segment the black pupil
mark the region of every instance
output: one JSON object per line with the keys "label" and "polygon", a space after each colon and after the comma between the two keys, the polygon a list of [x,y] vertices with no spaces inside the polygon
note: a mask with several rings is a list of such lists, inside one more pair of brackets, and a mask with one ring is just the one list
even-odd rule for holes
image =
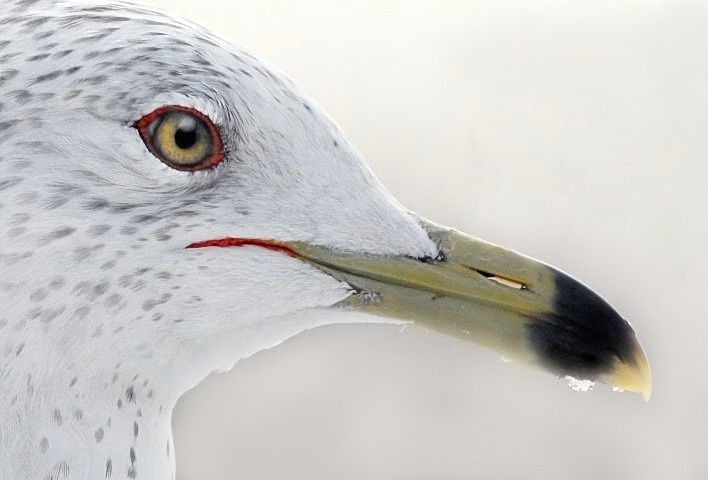
{"label": "black pupil", "polygon": [[195,144],[197,140],[197,133],[196,129],[188,129],[186,130],[181,128],[176,131],[175,136],[175,142],[177,146],[181,149],[186,150],[191,149]]}

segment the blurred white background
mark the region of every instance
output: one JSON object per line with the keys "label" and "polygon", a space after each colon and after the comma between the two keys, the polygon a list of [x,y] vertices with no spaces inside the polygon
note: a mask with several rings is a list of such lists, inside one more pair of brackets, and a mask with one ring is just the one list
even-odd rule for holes
{"label": "blurred white background", "polygon": [[654,369],[654,396],[648,404],[637,395],[615,393],[602,384],[590,393],[573,393],[560,379],[501,362],[496,354],[413,328],[344,326],[315,330],[238,364],[229,374],[214,376],[184,398],[175,415],[179,480],[288,479],[446,480],[467,479],[708,479],[708,356],[706,327],[708,308],[708,3],[697,1],[430,1],[143,0],[203,24],[277,65],[297,81],[336,118],[382,180],[404,205],[431,219],[544,260],[567,271],[596,289],[634,324]]}

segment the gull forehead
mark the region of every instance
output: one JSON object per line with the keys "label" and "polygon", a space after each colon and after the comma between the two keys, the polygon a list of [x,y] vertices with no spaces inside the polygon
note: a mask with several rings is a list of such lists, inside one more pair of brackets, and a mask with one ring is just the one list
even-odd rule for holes
{"label": "gull forehead", "polygon": [[[64,182],[64,200],[83,198],[83,207],[108,208],[118,201],[106,197],[113,194],[128,210],[161,212],[188,202],[192,207],[228,205],[230,215],[221,217],[223,221],[238,221],[252,229],[281,229],[263,233],[332,244],[346,248],[398,253],[434,254],[434,247],[408,217],[399,214],[400,208],[362,166],[358,155],[331,119],[281,74],[244,51],[217,38],[198,27],[138,7],[42,2],[4,6],[10,13],[2,20],[4,33],[0,49],[0,63],[4,68],[0,98],[4,112],[4,135],[22,145],[17,154],[29,156],[27,150],[50,149],[62,154],[22,170],[63,168],[50,179],[53,184]],[[229,160],[218,170],[189,178],[165,168],[156,169],[140,141],[133,136],[127,143],[120,135],[138,118],[161,105],[190,105],[208,116],[221,128]],[[218,181],[230,185],[219,190],[219,198],[205,187]],[[75,134],[89,125],[96,126],[91,136]],[[201,198],[203,202],[185,201],[184,191],[197,192],[188,199]],[[397,235],[380,235],[393,222]],[[342,221],[347,223],[349,236],[337,227]],[[313,223],[310,219],[327,217],[330,221]],[[37,137],[38,124],[44,125],[42,138]],[[137,183],[152,190],[136,192]],[[360,185],[359,189],[341,188],[352,183]],[[62,192],[53,192],[53,198],[60,202]],[[81,170],[92,178],[78,178]],[[281,222],[272,222],[273,215],[283,218]],[[353,201],[359,206],[356,212],[350,209]],[[159,205],[150,201],[159,196]]]}
{"label": "gull forehead", "polygon": [[599,381],[650,397],[652,372],[631,325],[596,293],[561,271],[536,260],[425,220],[401,206],[375,177],[335,123],[284,75],[241,49],[188,22],[136,6],[45,0],[7,0],[0,5],[0,301],[0,479],[175,478],[175,467],[170,418],[177,399],[213,371],[231,368],[237,361],[314,327],[345,322],[409,322],[489,348],[517,361],[563,375]]}

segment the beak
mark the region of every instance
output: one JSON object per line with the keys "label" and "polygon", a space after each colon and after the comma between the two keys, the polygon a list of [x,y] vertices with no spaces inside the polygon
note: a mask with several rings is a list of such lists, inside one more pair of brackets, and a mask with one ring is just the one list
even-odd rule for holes
{"label": "beak", "polygon": [[594,292],[568,275],[546,264],[496,245],[473,238],[457,231],[422,221],[431,239],[439,245],[440,255],[434,259],[420,259],[342,252],[298,242],[279,244],[300,258],[342,281],[349,283],[356,293],[343,302],[341,306],[360,310],[376,315],[409,320],[428,329],[482,345],[518,362],[541,367],[557,375],[603,382],[623,390],[641,393],[646,401],[651,397],[652,377],[646,357],[630,324]]}

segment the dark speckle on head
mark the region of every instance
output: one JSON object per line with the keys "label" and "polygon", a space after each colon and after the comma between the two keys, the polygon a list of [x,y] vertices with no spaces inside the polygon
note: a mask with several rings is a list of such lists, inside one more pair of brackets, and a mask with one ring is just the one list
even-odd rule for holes
{"label": "dark speckle on head", "polygon": [[44,237],[43,242],[45,244],[50,242],[64,238],[72,234],[76,231],[75,227],[68,226],[64,226],[55,230],[48,235]]}
{"label": "dark speckle on head", "polygon": [[63,423],[63,418],[59,409],[54,409],[52,414],[52,418],[55,424],[59,425],[60,427]]}
{"label": "dark speckle on head", "polygon": [[[1,191],[12,188],[22,182],[22,178],[20,177],[12,177],[8,178],[0,179],[0,191]],[[2,123],[0,123],[0,128],[3,128]]]}

